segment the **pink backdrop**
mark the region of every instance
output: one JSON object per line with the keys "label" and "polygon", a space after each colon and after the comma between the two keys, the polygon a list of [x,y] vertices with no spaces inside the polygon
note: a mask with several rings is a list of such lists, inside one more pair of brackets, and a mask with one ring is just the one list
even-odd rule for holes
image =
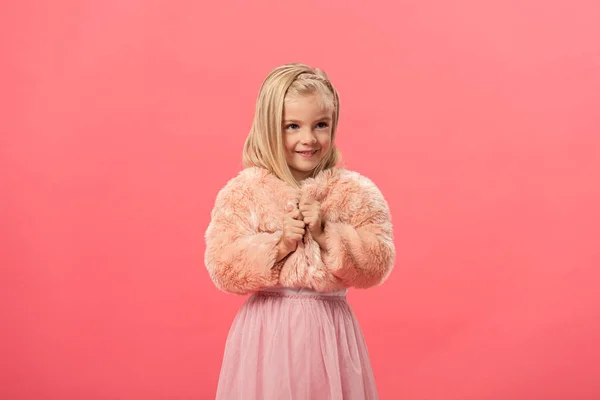
{"label": "pink backdrop", "polygon": [[289,2],[273,1],[151,1],[45,1],[5,1],[0,7],[1,60],[0,157],[0,398],[8,400],[135,399],[213,399],[226,333],[242,299],[216,291],[203,265],[203,235],[217,190],[239,170],[241,146],[250,125],[257,90],[266,73],[277,64],[297,60],[325,68],[338,86],[343,100],[339,141],[348,166],[374,178],[388,198],[396,221],[397,266],[386,286],[349,294],[367,338],[382,399],[570,400],[599,398],[600,276],[600,6],[596,0],[480,0],[326,1]]}

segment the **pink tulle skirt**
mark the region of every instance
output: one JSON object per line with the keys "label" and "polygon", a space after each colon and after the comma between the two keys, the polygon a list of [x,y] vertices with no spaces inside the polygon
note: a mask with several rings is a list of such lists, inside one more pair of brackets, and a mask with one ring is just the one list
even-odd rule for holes
{"label": "pink tulle skirt", "polygon": [[324,295],[312,292],[293,293],[283,291],[261,292],[251,295],[235,317],[227,339],[217,392],[216,400],[364,400],[379,399],[365,341],[358,323],[346,299],[345,293],[338,295]]}

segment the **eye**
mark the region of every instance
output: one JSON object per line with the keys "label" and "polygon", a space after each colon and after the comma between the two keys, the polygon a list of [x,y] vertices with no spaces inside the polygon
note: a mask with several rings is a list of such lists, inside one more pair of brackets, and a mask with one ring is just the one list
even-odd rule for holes
{"label": "eye", "polygon": [[328,124],[325,122],[319,122],[316,127],[320,129],[323,129],[328,127]]}
{"label": "eye", "polygon": [[299,128],[299,126],[297,124],[293,123],[291,124],[289,124],[285,126],[285,129],[288,130],[294,130]]}

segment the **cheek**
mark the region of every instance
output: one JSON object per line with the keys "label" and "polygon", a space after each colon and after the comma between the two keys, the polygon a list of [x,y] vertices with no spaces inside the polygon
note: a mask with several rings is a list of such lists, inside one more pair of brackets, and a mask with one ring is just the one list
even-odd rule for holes
{"label": "cheek", "polygon": [[332,135],[329,134],[319,137],[319,142],[321,146],[322,147],[326,149],[327,149],[331,147],[331,136]]}
{"label": "cheek", "polygon": [[289,137],[284,137],[284,145],[286,152],[290,152],[293,151],[294,145],[292,141]]}

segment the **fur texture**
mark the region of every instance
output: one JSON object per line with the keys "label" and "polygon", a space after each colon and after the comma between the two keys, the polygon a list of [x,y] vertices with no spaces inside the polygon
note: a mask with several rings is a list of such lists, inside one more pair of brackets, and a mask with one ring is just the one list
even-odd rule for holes
{"label": "fur texture", "polygon": [[[354,172],[338,168],[323,171],[316,177],[305,180],[300,190],[291,187],[266,170],[254,167],[245,169],[232,179],[218,193],[205,236],[206,243],[205,262],[211,278],[219,289],[231,293],[244,294],[275,286],[292,287],[306,287],[324,292],[340,290],[349,287],[366,288],[380,284],[387,278],[393,268],[395,257],[395,251],[390,210],[380,191],[371,180]],[[298,203],[304,195],[321,202],[322,218],[325,222],[326,249],[321,249],[308,232],[296,250],[276,265],[277,244],[281,236],[286,205],[290,202]]]}

